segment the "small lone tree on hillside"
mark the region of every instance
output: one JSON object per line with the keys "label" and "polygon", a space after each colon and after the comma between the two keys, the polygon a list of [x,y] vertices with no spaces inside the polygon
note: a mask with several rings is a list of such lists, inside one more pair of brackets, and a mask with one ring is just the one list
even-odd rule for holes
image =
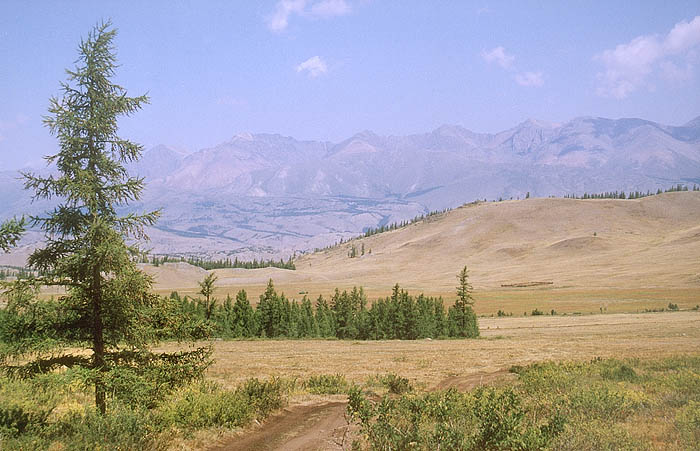
{"label": "small lone tree on hillside", "polygon": [[473,309],[474,300],[472,296],[473,289],[468,279],[468,270],[465,265],[458,276],[459,284],[457,288],[457,298],[454,305],[450,309],[448,315],[451,331],[450,335],[473,338],[479,336],[477,319]]}
{"label": "small lone tree on hillside", "polygon": [[[43,217],[32,217],[30,221],[45,232],[45,247],[33,251],[28,260],[29,266],[39,271],[42,277],[16,282],[6,292],[9,303],[0,313],[0,341],[5,345],[0,351],[0,363],[14,357],[35,357],[29,364],[15,368],[26,374],[42,373],[64,365],[74,369],[80,380],[94,387],[95,404],[99,412],[105,413],[107,395],[121,397],[128,402],[148,402],[135,399],[133,393],[156,400],[164,391],[201,374],[208,364],[208,351],[201,349],[191,353],[155,354],[148,352],[147,345],[163,337],[184,337],[186,329],[169,300],[151,293],[151,279],[138,269],[133,259],[139,250],[124,241],[146,239],[144,228],[156,222],[159,212],[118,215],[117,208],[138,199],[144,185],[143,179],[129,176],[123,164],[139,159],[142,147],[117,135],[117,118],[137,112],[148,100],[147,96],[128,97],[125,89],[111,81],[117,66],[113,43],[116,32],[108,21],[95,27],[80,44],[77,67],[67,71],[68,81],[61,84],[62,98],[50,98],[49,114],[43,122],[59,140],[59,152],[45,159],[56,168],[55,174],[45,177],[23,172],[26,188],[34,191],[33,199],[58,199],[58,205]],[[15,220],[3,226],[1,246],[5,248],[16,241],[23,223]],[[41,285],[66,287],[66,294],[54,300],[39,300],[35,290]],[[72,350],[82,347],[93,350],[90,358]]]}

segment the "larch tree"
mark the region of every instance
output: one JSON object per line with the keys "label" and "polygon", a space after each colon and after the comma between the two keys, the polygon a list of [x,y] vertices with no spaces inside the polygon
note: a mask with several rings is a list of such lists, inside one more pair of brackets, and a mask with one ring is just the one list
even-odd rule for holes
{"label": "larch tree", "polygon": [[[44,158],[56,169],[47,177],[24,172],[25,189],[34,190],[33,199],[53,199],[58,206],[43,216],[31,217],[30,223],[45,232],[45,246],[33,252],[28,259],[29,266],[38,271],[41,277],[15,284],[6,291],[8,302],[3,313],[8,320],[0,338],[10,345],[0,358],[35,356],[31,371],[48,371],[61,365],[76,367],[82,381],[93,388],[96,408],[104,415],[108,396],[132,396],[135,381],[140,380],[156,391],[201,374],[208,363],[207,350],[166,355],[149,353],[147,346],[160,338],[177,336],[180,319],[169,307],[168,300],[151,293],[151,278],[139,270],[132,257],[139,251],[133,243],[146,238],[145,227],[154,224],[160,212],[119,214],[118,209],[138,199],[144,187],[144,179],[129,176],[124,164],[138,160],[143,149],[140,145],[118,136],[118,118],[136,113],[148,100],[147,96],[128,97],[125,89],[112,81],[117,64],[113,41],[117,31],[107,22],[96,26],[80,44],[76,68],[67,70],[67,81],[61,83],[62,96],[50,99],[49,113],[43,121],[59,142],[59,153]],[[65,294],[48,301],[26,294],[41,285],[65,287]],[[9,222],[7,235],[15,241],[20,222]],[[155,374],[169,374],[180,379],[165,382],[152,380]],[[153,366],[178,366],[182,371],[160,372]],[[90,358],[74,350],[81,347],[92,349]]]}
{"label": "larch tree", "polygon": [[0,251],[8,252],[10,248],[16,245],[24,231],[25,225],[25,218],[18,219],[14,218],[0,224]]}
{"label": "larch tree", "polygon": [[477,320],[473,308],[474,300],[472,295],[473,289],[468,278],[468,270],[465,265],[457,277],[459,282],[457,289],[457,298],[454,305],[449,312],[453,325],[457,328],[453,333],[453,335],[472,338],[479,335]]}
{"label": "larch tree", "polygon": [[214,285],[218,278],[218,276],[214,273],[210,273],[199,283],[200,289],[199,293],[205,297],[205,309],[206,319],[209,320],[214,310],[217,300],[213,298],[213,294],[216,288]]}

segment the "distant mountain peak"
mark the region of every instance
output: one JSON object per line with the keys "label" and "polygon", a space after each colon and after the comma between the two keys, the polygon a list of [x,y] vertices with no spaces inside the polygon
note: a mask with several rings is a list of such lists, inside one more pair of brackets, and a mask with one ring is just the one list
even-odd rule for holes
{"label": "distant mountain peak", "polygon": [[437,134],[447,136],[462,136],[466,134],[469,135],[474,134],[473,132],[459,125],[453,124],[444,124],[439,127],[433,131],[433,134]]}
{"label": "distant mountain peak", "polygon": [[531,118],[529,118],[519,124],[518,127],[523,128],[523,127],[532,128],[546,128],[550,129],[552,128],[556,128],[560,126],[560,124]]}
{"label": "distant mountain peak", "polygon": [[182,158],[189,154],[188,152],[182,149],[176,148],[172,146],[160,144],[151,148],[144,152],[144,157],[148,158],[152,158],[156,156],[165,157],[169,157]]}
{"label": "distant mountain peak", "polygon": [[255,137],[252,133],[248,132],[242,132],[237,134],[233,137],[231,141],[235,141],[239,140],[246,141],[252,141],[256,138]]}
{"label": "distant mountain peak", "polygon": [[378,134],[371,130],[366,129],[353,135],[352,139],[364,139],[362,140],[381,138]]}

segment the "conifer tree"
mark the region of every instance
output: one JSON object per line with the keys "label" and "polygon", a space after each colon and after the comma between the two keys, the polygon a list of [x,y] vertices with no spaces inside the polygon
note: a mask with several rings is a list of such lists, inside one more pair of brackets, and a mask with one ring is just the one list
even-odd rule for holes
{"label": "conifer tree", "polygon": [[256,310],[256,320],[259,325],[262,338],[263,337],[269,337],[273,336],[275,325],[275,300],[277,296],[274,287],[272,279],[270,279],[264,293],[260,295],[259,301]]}
{"label": "conifer tree", "polygon": [[257,325],[255,319],[255,313],[247,297],[247,294],[245,290],[241,290],[237,293],[235,303],[233,308],[234,324],[233,326],[234,336],[239,337],[254,337],[257,333]]}
{"label": "conifer tree", "polygon": [[451,335],[466,337],[477,337],[479,334],[476,317],[472,308],[474,301],[471,293],[473,289],[468,279],[468,270],[465,265],[458,276],[459,284],[457,288],[457,298],[454,305],[449,312],[449,318],[451,323]]}
{"label": "conifer tree", "polygon": [[207,320],[211,319],[211,316],[215,308],[217,300],[212,297],[215,290],[214,284],[218,278],[215,273],[210,273],[199,283],[200,289],[199,293],[205,297],[205,312]]}
{"label": "conifer tree", "polygon": [[305,295],[302,300],[301,305],[301,309],[299,329],[299,335],[302,337],[314,337],[318,336],[318,327],[315,319],[312,305],[310,299]]}
{"label": "conifer tree", "polygon": [[[118,215],[117,208],[139,199],[144,183],[143,179],[129,176],[124,165],[140,158],[142,146],[117,136],[119,118],[137,112],[148,100],[147,96],[128,97],[125,89],[112,82],[117,64],[113,42],[116,32],[108,21],[95,27],[80,44],[75,69],[67,70],[68,80],[61,84],[62,98],[50,98],[49,115],[44,118],[44,123],[59,142],[59,152],[45,159],[55,166],[55,174],[45,177],[23,172],[25,188],[34,191],[33,198],[58,200],[56,208],[44,216],[30,218],[32,223],[45,232],[45,246],[33,252],[28,259],[29,266],[43,274],[41,278],[16,284],[7,291],[9,301],[3,313],[12,316],[13,322],[5,325],[0,340],[11,344],[4,357],[37,356],[35,368],[49,370],[57,365],[78,366],[84,374],[82,379],[94,386],[96,408],[105,414],[108,389],[111,396],[119,394],[118,378],[128,373],[141,377],[143,366],[158,361],[163,365],[189,359],[191,376],[202,373],[206,354],[166,356],[147,353],[147,345],[176,329],[178,318],[168,315],[168,300],[150,293],[151,279],[137,268],[132,258],[138,250],[126,244],[125,239],[137,240],[146,238],[143,228],[156,222],[159,212]],[[40,284],[66,287],[66,294],[55,300],[39,300],[31,291]],[[23,224],[16,221],[9,226],[10,244]],[[72,351],[77,347],[88,347],[92,352],[90,358]],[[153,385],[155,391],[172,384],[162,382]]]}
{"label": "conifer tree", "polygon": [[333,318],[333,314],[327,302],[320,294],[316,302],[316,323],[318,326],[320,337],[331,337],[335,335],[335,326]]}

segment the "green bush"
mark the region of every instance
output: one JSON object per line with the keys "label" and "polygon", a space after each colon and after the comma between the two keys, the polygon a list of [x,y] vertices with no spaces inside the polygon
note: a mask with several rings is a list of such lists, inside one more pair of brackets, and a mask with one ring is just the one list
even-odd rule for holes
{"label": "green bush", "polygon": [[166,424],[151,411],[144,409],[133,409],[123,405],[112,405],[109,412],[105,415],[98,414],[93,407],[71,411],[46,424],[27,433],[0,440],[0,444],[3,448],[20,450],[27,449],[110,450],[142,449],[155,450],[166,449],[171,438],[165,432]]}
{"label": "green bush", "polygon": [[611,366],[605,367],[601,370],[601,376],[605,379],[616,381],[636,382],[639,379],[634,369],[626,364],[618,364],[616,363]]}
{"label": "green bush", "polygon": [[333,375],[325,375],[311,376],[303,383],[303,387],[310,393],[315,394],[334,394],[347,393],[349,385],[344,376],[340,374]]}
{"label": "green bush", "polygon": [[571,410],[573,415],[580,415],[589,418],[593,418],[613,420],[623,420],[633,413],[637,408],[641,407],[640,402],[632,399],[624,392],[604,386],[595,386],[580,390],[570,393],[566,401]]}
{"label": "green bush", "polygon": [[[278,377],[268,381],[251,379],[242,384],[235,390],[226,390],[214,383],[200,381],[180,388],[172,392],[155,406],[150,408],[137,404],[112,401],[105,416],[98,414],[93,406],[75,402],[81,398],[81,394],[71,393],[66,386],[75,379],[54,375],[28,380],[0,379],[0,449],[45,449],[49,448],[85,450],[166,449],[173,438],[180,430],[188,434],[195,430],[213,427],[239,427],[254,419],[262,419],[285,403],[284,397],[291,383]],[[56,416],[54,408],[61,400],[71,407],[65,412]]]}
{"label": "green bush", "polygon": [[167,448],[168,438],[161,435],[167,427],[164,422],[153,412],[142,408],[135,409],[122,405],[112,405],[108,414],[100,415],[92,408],[86,408],[84,412],[73,412],[65,416],[56,424],[44,431],[47,437],[55,438],[68,449],[77,449],[84,450],[99,449],[110,450],[143,449],[155,450]]}
{"label": "green bush", "polygon": [[57,405],[60,398],[61,390],[60,378],[56,376],[44,376],[34,379],[16,379],[5,377],[0,377],[0,438],[14,436],[38,429],[46,425],[47,420]]}
{"label": "green bush", "polygon": [[380,382],[393,394],[402,394],[407,393],[412,391],[413,389],[408,379],[397,375],[393,373],[389,373],[381,377]]}
{"label": "green bush", "polygon": [[398,398],[384,397],[380,402],[370,402],[357,387],[350,390],[348,410],[355,422],[359,424],[365,441],[356,443],[356,448],[382,449],[458,450],[505,449],[539,449],[547,446],[563,429],[564,422],[561,416],[555,415],[536,424],[523,407],[520,395],[512,389],[481,388],[472,393],[460,393],[454,390],[432,393],[420,396],[405,394]]}
{"label": "green bush", "polygon": [[176,399],[164,407],[164,416],[168,422],[176,425],[183,429],[193,430],[217,426],[234,427],[242,425],[251,420],[254,416],[253,406],[249,404],[249,399],[236,391],[226,391],[211,383],[200,383],[187,388],[176,394]]}
{"label": "green bush", "polygon": [[284,404],[284,396],[286,389],[284,381],[278,378],[274,378],[269,381],[260,381],[256,379],[249,379],[234,391],[221,389],[218,385],[208,382],[201,382],[187,387],[177,393],[162,408],[164,417],[167,422],[178,425],[182,429],[193,430],[216,426],[231,427],[241,426],[253,419],[262,419]]}
{"label": "green bush", "polygon": [[262,419],[266,417],[273,411],[283,406],[285,402],[284,396],[292,383],[281,378],[274,377],[268,381],[260,381],[256,378],[249,379],[242,385],[236,389],[236,393],[244,397],[247,403],[252,406],[256,419]]}

